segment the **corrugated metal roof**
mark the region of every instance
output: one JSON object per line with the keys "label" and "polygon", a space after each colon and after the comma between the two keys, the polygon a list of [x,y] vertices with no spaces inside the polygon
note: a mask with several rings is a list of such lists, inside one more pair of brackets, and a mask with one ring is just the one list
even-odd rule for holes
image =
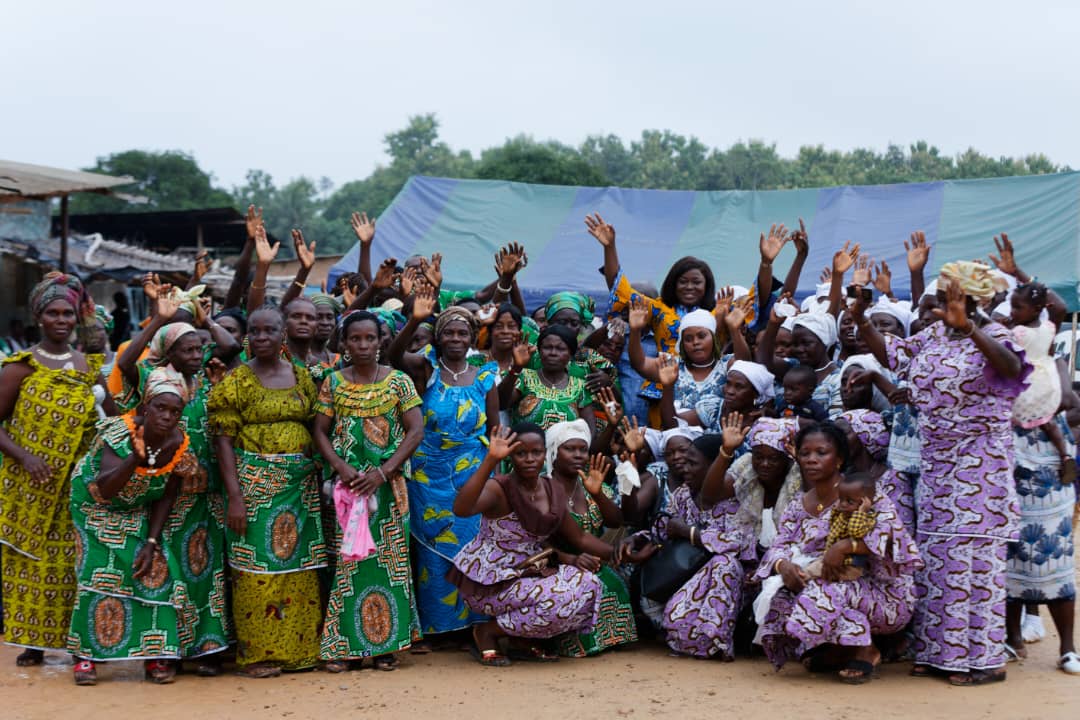
{"label": "corrugated metal roof", "polygon": [[50,197],[79,192],[98,191],[132,183],[134,179],[127,176],[117,177],[94,173],[75,171],[4,160],[0,160],[0,196],[23,197]]}

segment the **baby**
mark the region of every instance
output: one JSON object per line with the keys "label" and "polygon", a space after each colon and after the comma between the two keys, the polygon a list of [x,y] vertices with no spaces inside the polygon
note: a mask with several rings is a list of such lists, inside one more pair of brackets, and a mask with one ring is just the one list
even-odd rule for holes
{"label": "baby", "polygon": [[818,403],[811,398],[817,384],[815,371],[809,365],[797,365],[789,369],[783,377],[783,396],[776,398],[776,409],[778,417],[796,417],[821,422],[828,420],[827,411]]}
{"label": "baby", "polygon": [[[875,513],[870,510],[876,490],[873,477],[869,473],[853,472],[845,475],[838,488],[839,494],[837,502],[830,519],[830,527],[825,548],[826,552],[835,543],[842,542],[854,545],[853,541],[862,540],[875,526]],[[845,558],[843,570],[838,579],[844,581],[856,580],[862,576],[867,565],[867,556],[851,553]],[[813,577],[821,577],[822,560],[818,559],[810,563],[806,570]]]}

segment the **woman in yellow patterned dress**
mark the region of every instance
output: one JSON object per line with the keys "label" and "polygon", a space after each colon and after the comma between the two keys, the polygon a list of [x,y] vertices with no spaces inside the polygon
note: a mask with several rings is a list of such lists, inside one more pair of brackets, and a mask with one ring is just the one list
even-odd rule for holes
{"label": "woman in yellow patterned dress", "polygon": [[307,423],[311,420],[317,391],[310,375],[281,357],[285,318],[277,308],[265,307],[249,315],[248,336],[252,359],[233,370],[212,389],[208,402],[209,424],[217,439],[217,455],[227,498],[227,531],[228,559],[232,572],[232,611],[238,645],[237,658],[240,675],[256,678],[275,677],[283,671],[314,667],[319,661],[319,628],[322,618],[317,570],[327,564],[320,517],[318,484]]}
{"label": "woman in yellow patterned dress", "polygon": [[[76,276],[51,273],[30,294],[30,308],[42,332],[42,341],[28,350],[8,356],[0,373],[0,451],[3,455],[0,471],[0,544],[5,545],[2,566],[6,643],[26,648],[15,660],[19,666],[40,665],[45,649],[66,649],[66,636],[75,595],[74,534],[68,503],[71,467],[89,445],[96,416],[93,386],[104,385],[100,370],[104,357],[75,352],[68,343],[78,323],[93,321],[94,306]],[[106,392],[104,406],[110,414],[116,413],[111,397]]]}
{"label": "woman in yellow patterned dress", "polygon": [[[375,669],[387,671],[397,669],[394,653],[410,646],[419,636],[419,622],[412,582],[409,549],[409,504],[405,482],[411,479],[410,457],[419,445],[425,430],[420,410],[421,400],[407,374],[379,364],[380,322],[372,313],[357,310],[344,318],[341,333],[349,366],[328,376],[321,387],[314,427],[316,447],[338,479],[335,488],[335,505],[350,506],[375,500],[365,518],[373,546],[371,555],[348,558],[342,546],[330,595],[322,641],[322,656],[330,673],[348,669],[349,662],[372,656]],[[340,521],[336,524],[338,545],[343,535],[354,536],[355,525],[345,534]]]}

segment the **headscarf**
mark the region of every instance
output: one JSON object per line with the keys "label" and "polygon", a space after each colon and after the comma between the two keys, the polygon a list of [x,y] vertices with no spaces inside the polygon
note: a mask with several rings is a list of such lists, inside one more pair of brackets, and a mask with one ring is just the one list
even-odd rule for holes
{"label": "headscarf", "polygon": [[958,282],[964,293],[978,300],[985,300],[991,298],[995,293],[993,278],[990,267],[982,263],[969,261],[955,261],[941,266],[940,277],[947,278]]}
{"label": "headscarf", "polygon": [[829,314],[824,312],[812,312],[798,315],[794,319],[793,327],[804,327],[820,339],[827,349],[836,344],[838,339],[837,321]]}
{"label": "headscarf", "polygon": [[761,446],[768,447],[791,457],[791,452],[799,427],[797,418],[759,418],[751,428],[748,435],[748,441],[751,448]]}
{"label": "headscarf", "polygon": [[549,298],[545,307],[545,318],[549,323],[556,313],[564,309],[573,309],[581,318],[583,323],[589,324],[594,316],[595,304],[592,298],[581,293],[570,291],[557,292]]}
{"label": "headscarf", "polygon": [[524,339],[528,344],[533,345],[537,344],[540,332],[539,326],[531,316],[523,316],[521,331]]}
{"label": "headscarf", "polygon": [[434,329],[434,334],[436,341],[446,326],[452,322],[464,322],[467,326],[472,337],[475,338],[477,333],[477,321],[471,312],[464,308],[459,306],[451,306],[438,315]]}
{"label": "headscarf", "polygon": [[661,438],[661,456],[666,454],[666,448],[670,440],[675,437],[681,437],[685,438],[691,442],[703,434],[704,430],[700,426],[680,425],[680,426],[663,431]]}
{"label": "headscarf", "polygon": [[795,325],[796,316],[789,316],[782,321],[781,328],[791,333],[794,329]]}
{"label": "headscarf", "polygon": [[728,375],[734,372],[742,374],[753,386],[758,394],[756,404],[761,405],[773,399],[775,395],[775,376],[763,365],[753,362],[741,360],[737,360],[728,368]]}
{"label": "headscarf", "polygon": [[[406,319],[401,313],[381,307],[371,309],[368,311],[377,316],[381,322],[389,327],[392,334],[396,334],[405,323]],[[344,317],[340,318],[343,322]]]}
{"label": "headscarf", "polygon": [[883,314],[892,316],[899,322],[904,329],[905,335],[910,334],[910,327],[912,319],[912,313],[910,308],[910,304],[903,301],[894,302],[889,300],[887,296],[882,295],[877,302],[866,311],[867,318],[879,314]]}
{"label": "headscarf", "polygon": [[[847,370],[852,367],[856,367],[875,372],[885,377],[889,377],[888,373],[872,354],[856,354],[848,357],[841,366],[840,377],[842,382]],[[877,386],[873,384],[871,405],[874,410],[880,412],[886,410],[890,405],[887,399]]]}
{"label": "headscarf", "polygon": [[683,316],[679,321],[678,347],[681,347],[684,330],[691,328],[705,328],[715,335],[717,327],[716,318],[714,314],[704,309],[697,309]]}
{"label": "headscarf", "polygon": [[663,431],[658,430],[651,428],[645,428],[643,434],[646,445],[648,446],[654,458],[659,461],[663,458]]}
{"label": "headscarf", "polygon": [[85,326],[95,322],[95,305],[78,277],[70,274],[55,272],[49,272],[44,277],[32,290],[29,297],[29,304],[33,318],[38,318],[49,304],[57,300],[64,300],[73,308],[80,324]]}
{"label": "headscarf", "polygon": [[193,326],[185,322],[173,322],[159,329],[149,344],[147,359],[152,365],[159,366],[167,362],[167,355],[175,343],[183,336],[197,332]]}
{"label": "headscarf", "polygon": [[816,285],[814,294],[808,297],[803,300],[800,307],[802,311],[809,312],[824,311],[828,306],[828,300],[831,290],[831,283],[821,283]]}
{"label": "headscarf", "polygon": [[102,324],[107,334],[112,334],[114,327],[114,319],[111,313],[102,305],[95,305],[95,319]]}
{"label": "headscarf", "polygon": [[311,302],[318,307],[321,306],[331,308],[335,314],[342,312],[343,308],[340,302],[332,295],[324,293],[316,293],[309,296]]}
{"label": "headscarf", "polygon": [[846,421],[850,426],[870,456],[877,460],[884,459],[887,453],[890,439],[890,435],[880,414],[872,410],[862,409],[844,411],[838,415],[836,419]]}
{"label": "headscarf", "polygon": [[557,453],[559,447],[569,441],[577,439],[584,440],[587,446],[591,441],[591,436],[588,425],[584,420],[579,419],[572,421],[566,421],[557,423],[545,431],[546,445],[546,456],[548,471],[552,470]]}
{"label": "headscarf", "polygon": [[142,394],[142,399],[144,403],[149,401],[157,396],[170,393],[178,396],[186,402],[190,399],[188,386],[181,374],[169,365],[154,368],[147,376]]}
{"label": "headscarf", "polygon": [[201,284],[195,286],[188,290],[184,290],[174,287],[169,296],[172,299],[176,300],[179,304],[180,309],[184,310],[190,314],[193,318],[197,316],[197,304],[200,297],[205,290],[206,286]]}

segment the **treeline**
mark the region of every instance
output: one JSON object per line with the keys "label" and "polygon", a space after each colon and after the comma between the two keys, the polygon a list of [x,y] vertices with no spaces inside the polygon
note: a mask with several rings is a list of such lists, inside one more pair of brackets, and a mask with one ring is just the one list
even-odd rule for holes
{"label": "treeline", "polygon": [[794,158],[780,157],[775,145],[756,140],[735,143],[726,149],[710,148],[696,138],[650,129],[629,143],[614,135],[590,136],[578,148],[554,141],[539,142],[523,134],[473,156],[469,151],[455,151],[439,138],[439,122],[433,113],[410,118],[408,126],[384,137],[390,163],[378,166],[369,176],[336,187],[326,178],[299,177],[279,185],[264,170],[249,170],[245,183],[227,190],[217,186],[212,175],[199,167],[192,155],[177,151],[153,152],[130,150],[99,158],[91,171],[135,177],[139,184],[123,191],[148,198],[148,204],[131,204],[117,198],[84,194],[72,198],[72,212],[129,212],[188,209],[230,205],[243,209],[251,203],[264,208],[269,230],[281,239],[294,227],[302,228],[309,239],[317,241],[320,255],[346,251],[355,242],[348,220],[353,209],[381,214],[411,175],[419,174],[463,178],[498,179],[533,183],[694,190],[756,190],[914,182],[1051,173],[1069,170],[1040,155],[992,158],[972,149],[950,157],[922,140],[906,148],[890,144],[883,152],[862,148],[846,152],[804,145]]}

